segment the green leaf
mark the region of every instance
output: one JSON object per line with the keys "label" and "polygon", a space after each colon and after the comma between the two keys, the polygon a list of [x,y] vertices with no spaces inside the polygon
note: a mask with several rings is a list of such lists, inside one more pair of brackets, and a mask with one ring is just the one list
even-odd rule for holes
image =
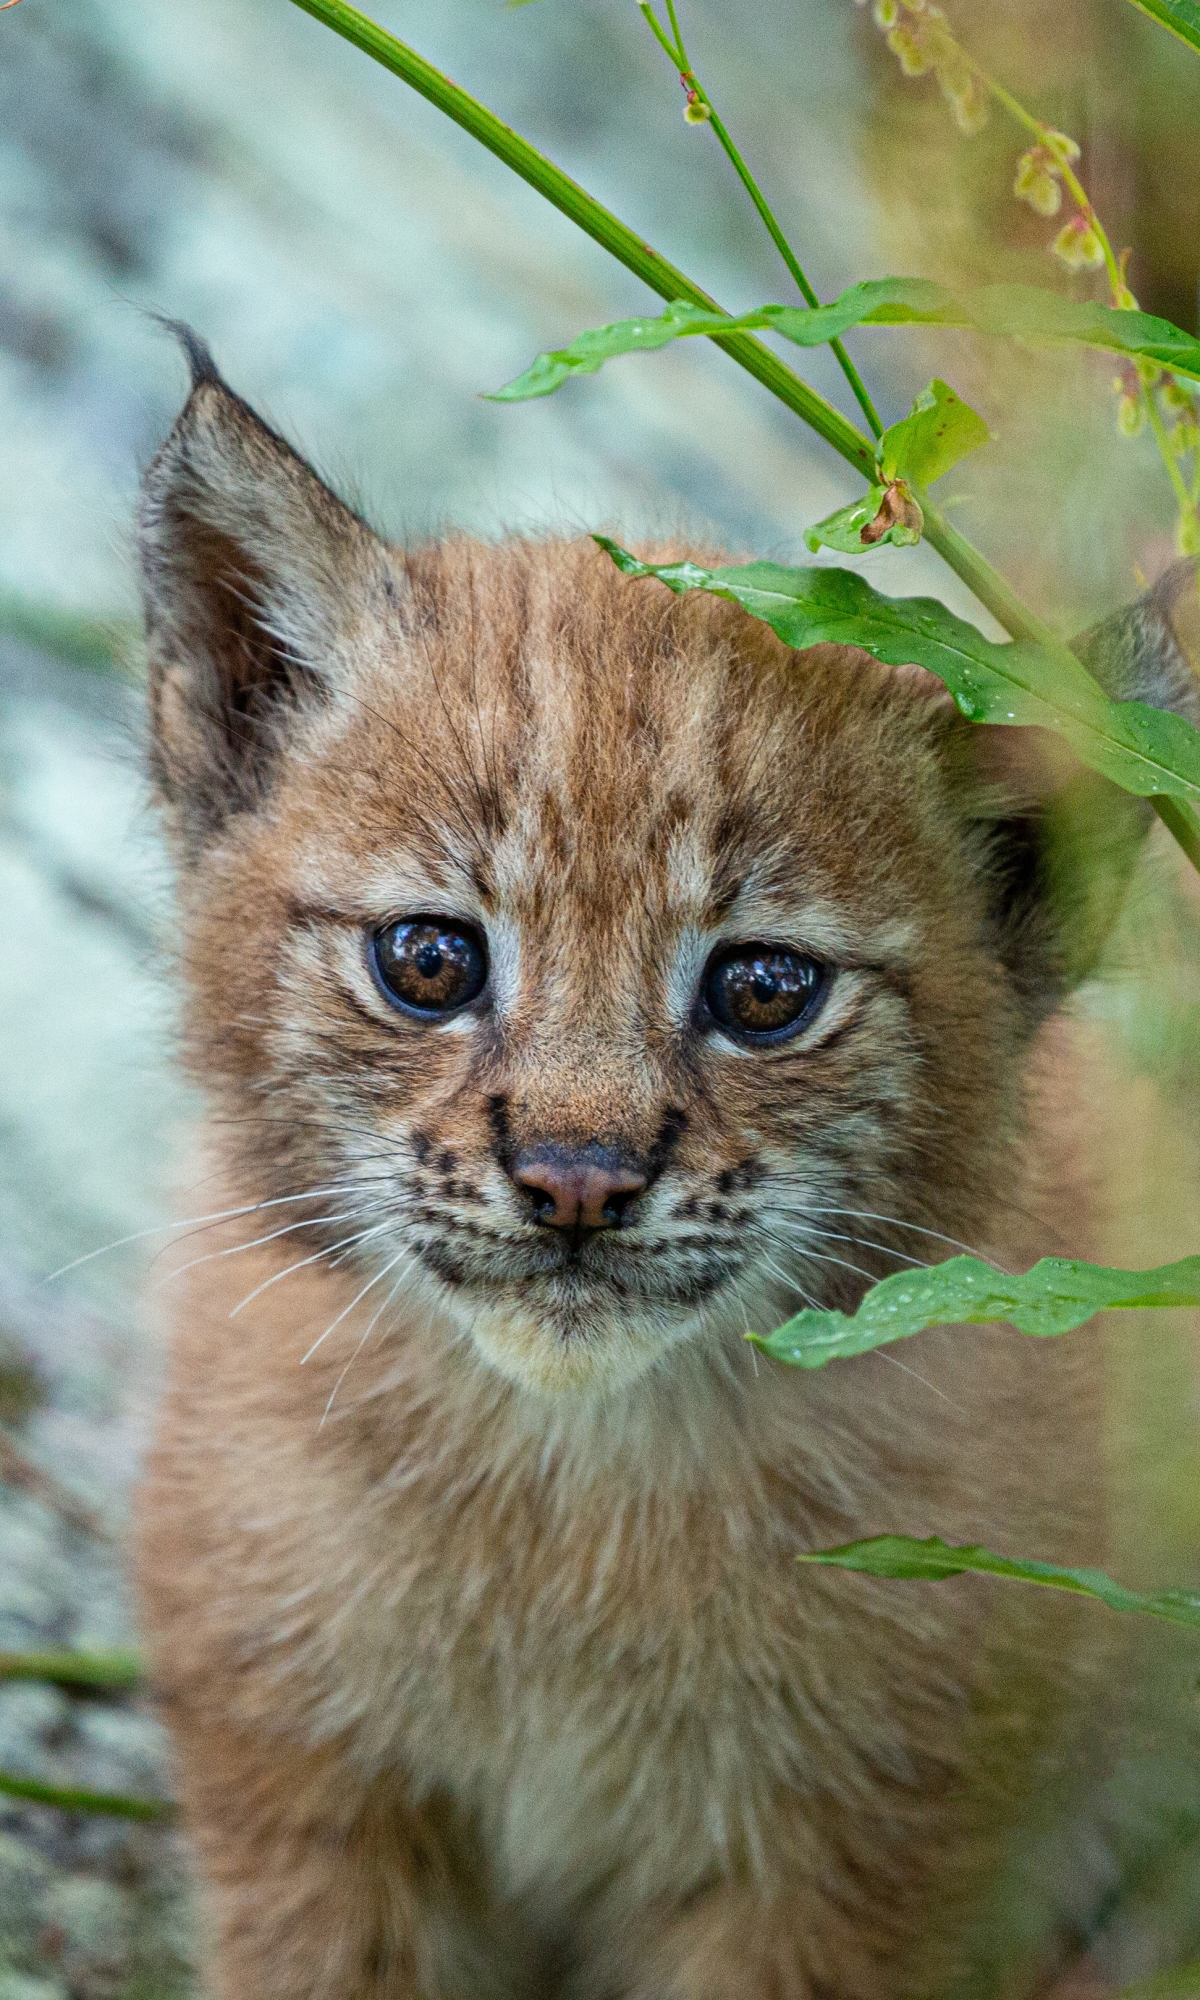
{"label": "green leaf", "polygon": [[[1132,0],[1132,4],[1195,49],[1200,52],[1200,7],[1195,0]],[[1200,1973],[1196,1979],[1196,1993],[1200,1996]]]}
{"label": "green leaf", "polygon": [[56,1807],[70,1812],[113,1816],[141,1821],[160,1821],[174,1818],[175,1807],[167,1801],[53,1786],[17,1774],[0,1771],[0,1795]]}
{"label": "green leaf", "polygon": [[896,1273],[870,1289],[853,1315],[807,1308],[768,1336],[748,1335],[753,1344],[777,1361],[809,1370],[835,1359],[850,1358],[934,1326],[1006,1322],[1029,1336],[1049,1337],[1077,1328],[1101,1310],[1200,1306],[1200,1255],[1145,1271],[1129,1271],[1058,1258],[1042,1259],[1023,1275],[1009,1276],[965,1254],[927,1268]]}
{"label": "green leaf", "polygon": [[516,401],[550,393],[575,374],[594,373],[608,360],[630,352],[655,350],[681,337],[721,336],[748,331],[774,331],[803,348],[823,345],[856,326],[942,325],[1047,344],[1076,344],[1147,361],[1200,380],[1200,340],[1155,315],[1065,298],[1045,288],[1015,285],[987,287],[960,295],[929,279],[886,278],[853,285],[831,304],[810,309],[770,304],[734,318],[677,300],[659,318],[621,321],[581,334],[565,348],[541,355],[524,374],[493,395],[492,400]]}
{"label": "green leaf", "polygon": [[1011,1559],[974,1545],[953,1546],[934,1536],[925,1540],[899,1535],[884,1535],[798,1556],[798,1562],[848,1569],[881,1578],[940,1580],[967,1572],[986,1574],[1037,1584],[1091,1597],[1116,1610],[1146,1614],[1200,1630],[1200,1593],[1176,1589],[1148,1596],[1128,1590],[1099,1570],[1065,1568],[1039,1561]]}
{"label": "green leaf", "polygon": [[991,440],[987,424],[944,381],[935,378],[916,400],[909,416],[885,430],[879,446],[879,471],[885,486],[899,477],[920,487],[933,483],[962,458]]}
{"label": "green leaf", "polygon": [[27,1653],[6,1651],[0,1653],[0,1681],[40,1681],[67,1687],[116,1690],[128,1690],[140,1684],[144,1671],[140,1656],[128,1648],[94,1652],[60,1651]]}
{"label": "green leaf", "polygon": [[804,540],[813,552],[823,545],[839,552],[862,554],[866,545],[862,539],[862,531],[875,520],[885,496],[885,487],[873,484],[860,499],[838,510],[807,531]]}
{"label": "green leaf", "polygon": [[962,714],[975,723],[1043,726],[1062,734],[1082,761],[1136,795],[1200,801],[1200,732],[1183,718],[1139,702],[1111,702],[1067,647],[1051,649],[1028,643],[995,644],[933,598],[891,598],[876,591],[859,575],[839,568],[789,567],[764,561],[709,569],[688,561],[665,565],[645,564],[604,536],[594,537],[627,576],[655,578],[677,593],[699,588],[731,600],[768,624],[787,645],[798,648],[824,642],[859,646],[884,663],[924,665],[945,683]]}
{"label": "green leaf", "polygon": [[669,305],[661,316],[626,320],[582,333],[564,349],[541,353],[521,376],[483,399],[498,401],[521,401],[549,394],[574,375],[597,373],[605,361],[619,354],[658,350],[681,336],[734,331],[742,322],[731,320],[728,315],[680,300]]}

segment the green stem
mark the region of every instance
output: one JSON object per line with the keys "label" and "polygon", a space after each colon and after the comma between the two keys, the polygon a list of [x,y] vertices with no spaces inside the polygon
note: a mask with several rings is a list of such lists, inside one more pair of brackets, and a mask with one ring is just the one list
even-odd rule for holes
{"label": "green stem", "polygon": [[[293,4],[344,37],[437,106],[669,303],[679,298],[720,312],[711,298],[524,139],[422,57],[343,0],[291,0]],[[869,482],[875,475],[873,443],[750,334],[710,335],[715,343],[822,437]],[[1058,653],[1063,643],[1021,600],[1005,579],[922,495],[926,539],[1013,638],[1034,640]],[[1194,825],[1195,853],[1200,857],[1200,823]],[[1190,810],[1174,806],[1173,816]]]}
{"label": "green stem", "polygon": [[75,1812],[114,1816],[140,1821],[159,1821],[172,1818],[175,1809],[169,1802],[72,1788],[61,1788],[0,1771],[0,1795]]}
{"label": "green stem", "polygon": [[144,1676],[142,1662],[136,1653],[123,1649],[96,1653],[64,1651],[21,1653],[0,1651],[0,1681],[38,1681],[66,1687],[128,1691],[138,1685]]}
{"label": "green stem", "polygon": [[[347,39],[442,110],[666,301],[681,299],[718,311],[723,308],[524,139],[422,57],[343,0],[291,0],[297,6]],[[869,481],[874,475],[875,455],[871,441],[752,335],[713,336],[716,343],[814,430]]]}
{"label": "green stem", "polygon": [[1148,417],[1160,454],[1176,495],[1180,508],[1190,512],[1192,504],[1190,491],[1174,453],[1152,384],[1144,384],[1143,391]]}
{"label": "green stem", "polygon": [[[675,40],[674,46],[663,31],[649,0],[638,0],[642,14],[655,37],[688,86],[694,90],[709,112],[708,123],[743,185],[791,277],[810,308],[816,308],[821,302],[758,184],[689,61],[679,24],[674,0],[665,0]],[[840,338],[828,343],[876,439],[883,437],[883,424],[857,369]]]}

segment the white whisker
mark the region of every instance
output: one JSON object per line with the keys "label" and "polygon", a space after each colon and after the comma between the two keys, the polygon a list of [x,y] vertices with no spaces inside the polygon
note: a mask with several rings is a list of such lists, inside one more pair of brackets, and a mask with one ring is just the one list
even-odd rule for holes
{"label": "white whisker", "polygon": [[282,1271],[274,1273],[245,1297],[230,1313],[230,1319],[237,1316],[244,1308],[274,1284],[302,1269],[347,1246],[359,1243],[390,1224],[385,1222],[368,1231],[359,1231],[335,1244],[322,1248]]}
{"label": "white whisker", "polygon": [[314,1343],[302,1358],[301,1366],[305,1364],[328,1337],[366,1295],[397,1265],[406,1253],[403,1249],[369,1281],[349,1304],[336,1317]]}
{"label": "white whisker", "polygon": [[416,1259],[414,1255],[402,1269],[399,1277],[393,1285],[383,1303],[373,1315],[356,1348],[339,1375],[324,1410],[318,1429],[322,1428],[331,1410],[337,1394],[352,1366],[361,1353],[377,1323],[395,1298],[404,1280]]}
{"label": "white whisker", "polygon": [[63,1265],[42,1279],[41,1283],[48,1284],[99,1256],[153,1236],[219,1222],[259,1211],[270,1207],[355,1191],[353,1182],[312,1189],[304,1193],[246,1204],[211,1214],[145,1229],[112,1241]]}

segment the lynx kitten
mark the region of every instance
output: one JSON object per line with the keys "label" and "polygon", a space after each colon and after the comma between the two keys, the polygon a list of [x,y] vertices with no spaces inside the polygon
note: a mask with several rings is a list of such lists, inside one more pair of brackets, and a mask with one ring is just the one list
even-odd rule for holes
{"label": "lynx kitten", "polygon": [[[212,1109],[201,1205],[224,1218],[180,1255],[170,1387],[140,1501],[145,1614],[211,1917],[210,1993],[228,2000],[864,2000],[969,1989],[969,1905],[1017,1808],[984,1726],[998,1659],[1053,1654],[1058,1686],[1082,1641],[1077,1612],[973,1581],[906,1587],[794,1566],[797,1551],[893,1529],[1094,1561],[1101,1550],[1094,1338],[942,1332],[811,1375],[759,1362],[743,1338],[810,1301],[851,1307],[870,1279],[971,1246],[1017,1267],[1048,1250],[1090,1247],[1072,1147],[1073,1039],[1057,1005],[1094,961],[1149,810],[1057,761],[1026,732],[971,729],[931,682],[842,647],[792,653],[732,605],[625,580],[589,540],[387,546],[226,386],[194,340],[192,395],[146,477],[142,529],[156,787],[176,855],[189,1058]],[[1165,589],[1086,642],[1112,690],[1195,709]],[[1033,1709],[1017,1762],[1039,1753]]]}

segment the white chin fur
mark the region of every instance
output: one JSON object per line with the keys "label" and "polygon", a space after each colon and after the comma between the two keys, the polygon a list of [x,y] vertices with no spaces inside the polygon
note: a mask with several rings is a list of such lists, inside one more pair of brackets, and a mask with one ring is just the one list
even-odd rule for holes
{"label": "white chin fur", "polygon": [[489,1299],[461,1313],[462,1323],[483,1358],[513,1384],[550,1396],[579,1393],[604,1395],[633,1383],[659,1360],[666,1348],[687,1337],[697,1321],[691,1312],[664,1312],[659,1320],[646,1314],[628,1315],[585,1303],[554,1304],[535,1312],[517,1295]]}

